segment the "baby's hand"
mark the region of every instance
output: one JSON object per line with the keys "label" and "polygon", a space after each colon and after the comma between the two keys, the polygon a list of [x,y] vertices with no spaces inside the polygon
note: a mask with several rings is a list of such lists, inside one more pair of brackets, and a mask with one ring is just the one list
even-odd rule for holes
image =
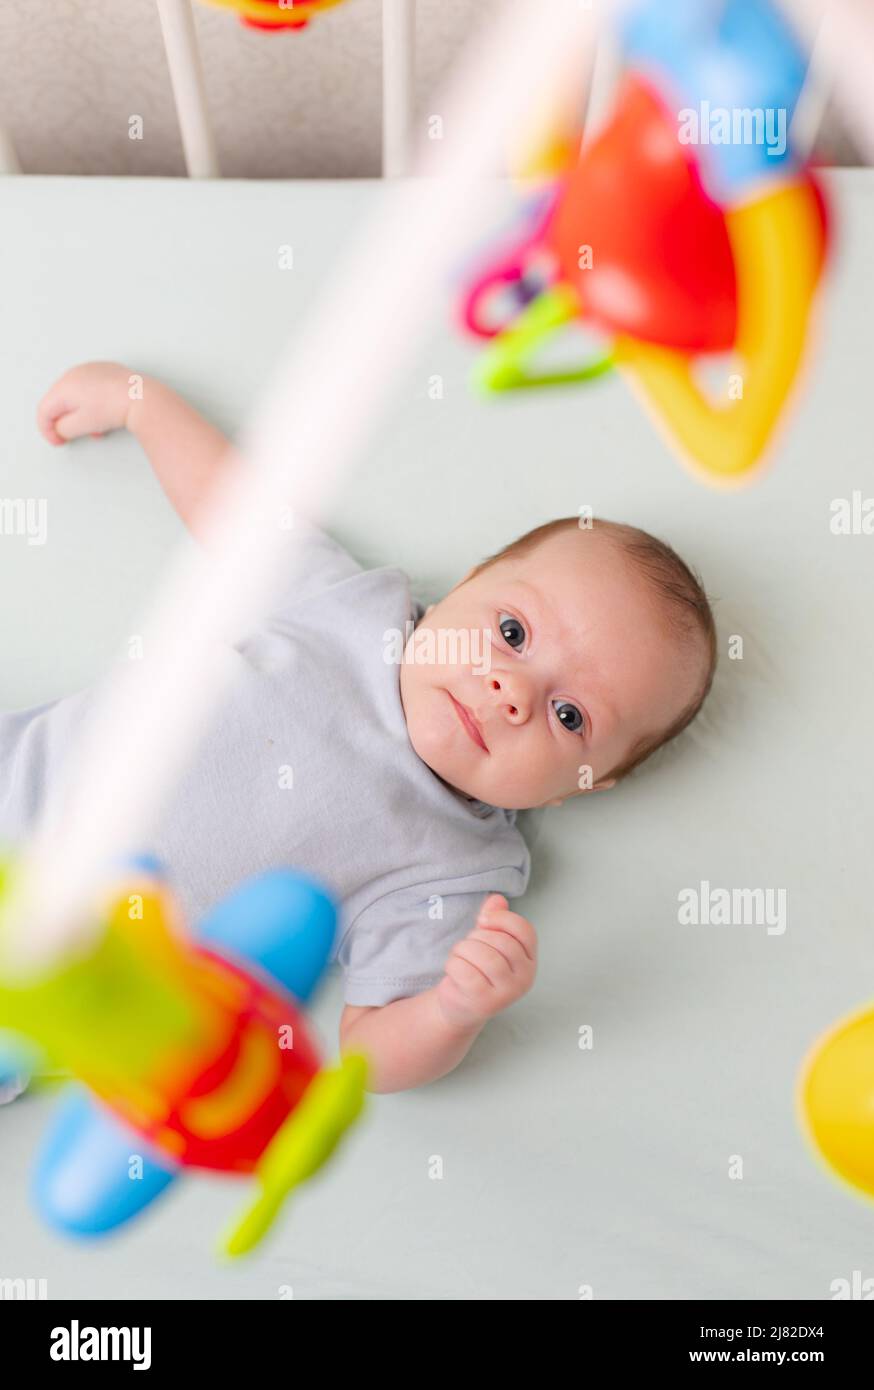
{"label": "baby's hand", "polygon": [[124,428],[131,403],[129,384],[131,374],[127,368],[117,363],[93,362],[74,367],[59,378],[44,396],[38,407],[37,422],[40,432],[50,444],[59,445],[86,434],[97,437],[111,430]]}
{"label": "baby's hand", "polygon": [[534,928],[526,919],[509,910],[506,897],[491,893],[481,908],[474,930],[454,946],[447,960],[444,977],[437,988],[437,999],[447,1020],[455,1026],[475,1026],[506,1008],[526,993],[534,982],[536,971],[537,938]]}

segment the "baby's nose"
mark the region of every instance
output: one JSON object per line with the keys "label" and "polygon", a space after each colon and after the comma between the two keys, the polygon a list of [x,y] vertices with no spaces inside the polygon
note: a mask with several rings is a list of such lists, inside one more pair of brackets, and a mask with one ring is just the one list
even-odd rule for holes
{"label": "baby's nose", "polygon": [[490,677],[489,684],[498,707],[504,711],[513,723],[523,722],[528,715],[523,696],[519,690],[511,688],[506,679],[503,683],[495,677]]}

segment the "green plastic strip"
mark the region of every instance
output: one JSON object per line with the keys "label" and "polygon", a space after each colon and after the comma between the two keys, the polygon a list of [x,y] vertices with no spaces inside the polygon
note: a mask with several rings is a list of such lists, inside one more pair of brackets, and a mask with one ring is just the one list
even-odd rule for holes
{"label": "green plastic strip", "polygon": [[475,384],[487,392],[498,392],[581,383],[593,380],[609,372],[614,365],[613,353],[607,352],[575,368],[536,373],[528,368],[534,354],[555,330],[574,320],[579,315],[579,299],[569,286],[560,283],[544,291],[528,304],[511,327],[496,337],[480,358],[474,373]]}

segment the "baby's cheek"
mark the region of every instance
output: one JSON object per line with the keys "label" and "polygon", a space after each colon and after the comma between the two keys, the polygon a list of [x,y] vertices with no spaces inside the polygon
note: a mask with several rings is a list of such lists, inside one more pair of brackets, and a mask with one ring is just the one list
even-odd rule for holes
{"label": "baby's cheek", "polygon": [[420,711],[412,709],[407,720],[407,732],[413,747],[420,758],[427,762],[435,756],[439,747],[439,739],[434,723],[423,716]]}
{"label": "baby's cheek", "polygon": [[[522,754],[513,766],[505,770],[503,777],[505,795],[503,799],[507,805],[512,801],[517,807],[533,807],[539,805],[550,796],[559,794],[554,790],[558,781],[557,773],[530,751]],[[502,804],[502,800],[496,797],[495,804]]]}

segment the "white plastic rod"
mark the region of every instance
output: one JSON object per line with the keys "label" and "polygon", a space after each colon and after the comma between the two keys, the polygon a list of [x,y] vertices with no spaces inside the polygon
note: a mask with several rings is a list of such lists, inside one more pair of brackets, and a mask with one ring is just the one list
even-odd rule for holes
{"label": "white plastic rod", "polygon": [[415,97],[415,0],[383,0],[382,15],[382,63],[383,79],[382,144],[383,176],[390,179],[410,173]]}
{"label": "white plastic rod", "polygon": [[797,15],[790,13],[788,17],[798,32],[804,31],[801,35],[809,50],[809,57],[807,75],[793,114],[790,136],[795,153],[802,158],[811,158],[827,110],[835,75],[835,53],[828,12],[825,11],[817,26],[810,29],[810,16],[799,25]]}
{"label": "white plastic rod", "polygon": [[[859,148],[864,160],[874,164],[874,8],[869,0],[815,0],[785,0],[787,11],[794,19],[799,30],[812,37],[819,30],[815,58],[819,74],[831,72],[835,74],[831,94]],[[816,118],[815,111],[807,120],[808,132],[813,128]]]}
{"label": "white plastic rod", "polygon": [[610,110],[621,72],[621,54],[616,36],[604,28],[600,33],[597,47],[589,66],[589,78],[585,98],[585,109],[582,144],[587,145],[603,124]]}
{"label": "white plastic rod", "polygon": [[191,178],[212,178],[221,176],[218,155],[209,117],[191,0],[156,0],[188,174]]}
{"label": "white plastic rod", "polygon": [[11,175],[20,174],[22,170],[12,138],[6,129],[0,125],[0,175]]}
{"label": "white plastic rod", "polygon": [[8,945],[24,969],[98,930],[88,910],[110,864],[146,847],[162,803],[191,758],[237,668],[229,645],[237,643],[262,618],[281,579],[287,586],[295,529],[283,530],[280,518],[298,514],[320,520],[343,475],[357,461],[437,311],[444,307],[454,268],[502,191],[493,174],[511,129],[526,118],[532,83],[564,78],[564,64],[592,42],[595,23],[576,0],[551,0],[545,8],[513,0],[501,5],[488,31],[465,49],[453,80],[434,107],[444,115],[445,139],[424,143],[418,176],[386,186],[377,215],[352,237],[342,262],[307,316],[300,322],[240,444],[248,466],[232,472],[212,500],[208,542],[200,554],[186,545],[165,577],[148,618],[134,629],[143,635],[144,661],[119,660],[71,758],[52,818],[26,850],[18,900],[9,905]]}

